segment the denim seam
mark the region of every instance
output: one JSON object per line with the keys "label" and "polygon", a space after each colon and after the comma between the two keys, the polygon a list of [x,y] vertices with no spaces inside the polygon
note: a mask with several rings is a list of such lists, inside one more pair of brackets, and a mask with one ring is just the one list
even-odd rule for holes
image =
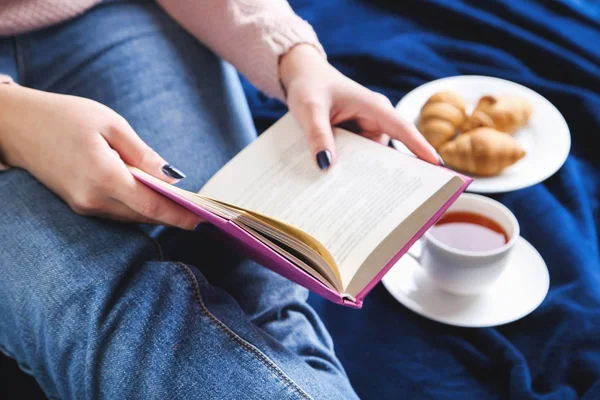
{"label": "denim seam", "polygon": [[231,339],[238,344],[245,350],[263,364],[263,365],[283,382],[285,386],[291,389],[299,396],[304,399],[313,399],[290,378],[262,352],[239,336],[211,313],[203,302],[198,283],[192,271],[184,264],[180,262],[174,262],[184,273],[193,290],[195,299],[198,304],[201,311],[214,325]]}

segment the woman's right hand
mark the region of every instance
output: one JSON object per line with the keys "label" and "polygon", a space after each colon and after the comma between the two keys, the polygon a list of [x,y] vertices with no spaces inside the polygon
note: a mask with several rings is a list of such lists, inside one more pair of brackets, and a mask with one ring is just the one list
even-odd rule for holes
{"label": "woman's right hand", "polygon": [[109,108],[89,99],[39,91],[15,85],[1,85],[0,90],[0,154],[9,165],[25,169],[64,200],[74,211],[81,215],[100,216],[122,221],[168,225],[192,230],[201,221],[199,217],[136,180],[128,169],[127,164],[136,167],[168,183],[176,183],[177,170],[165,170],[173,176],[167,176],[162,167],[168,164],[161,157],[142,141],[125,119]]}

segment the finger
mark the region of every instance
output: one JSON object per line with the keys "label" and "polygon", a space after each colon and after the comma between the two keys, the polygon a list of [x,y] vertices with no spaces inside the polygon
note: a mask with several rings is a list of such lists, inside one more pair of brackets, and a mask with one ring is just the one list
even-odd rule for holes
{"label": "finger", "polygon": [[369,139],[386,146],[389,144],[390,138],[387,134],[383,134],[378,132],[363,132],[362,135],[363,136]]}
{"label": "finger", "polygon": [[[119,201],[112,199],[111,198],[110,203],[105,212],[99,215],[99,216],[111,219],[116,221],[123,222],[135,223],[144,224],[161,225],[172,226],[164,223],[160,221],[148,218],[135,211]],[[201,219],[200,223],[205,222],[205,221]]]}
{"label": "finger", "polygon": [[151,220],[163,225],[168,225],[190,230],[203,221],[200,217],[175,202],[151,189],[144,184],[140,182],[131,174],[127,174],[127,176],[123,178],[124,182],[114,186],[117,188],[113,198],[119,201],[144,218]]}
{"label": "finger", "polygon": [[159,225],[161,222],[147,218],[136,212],[124,204],[117,200],[111,199],[110,198],[109,203],[106,207],[102,212],[97,214],[97,216],[110,219],[121,222],[135,223],[152,224]]}
{"label": "finger", "polygon": [[116,126],[101,133],[112,148],[119,153],[122,160],[127,164],[138,168],[157,178],[169,183],[174,183],[186,177],[185,174],[167,162],[157,153],[144,142],[127,122],[124,120]]}
{"label": "finger", "polygon": [[399,140],[405,144],[407,148],[411,151],[418,157],[433,164],[440,165],[440,158],[437,152],[422,135],[413,124],[409,123],[399,116],[394,107],[384,95],[377,94],[377,100],[369,102],[367,106],[379,122],[380,128],[392,138]]}
{"label": "finger", "polygon": [[309,103],[300,107],[296,114],[300,124],[306,133],[308,138],[310,148],[317,164],[320,169],[325,170],[331,165],[335,157],[335,146],[329,114],[329,107],[319,103]]}

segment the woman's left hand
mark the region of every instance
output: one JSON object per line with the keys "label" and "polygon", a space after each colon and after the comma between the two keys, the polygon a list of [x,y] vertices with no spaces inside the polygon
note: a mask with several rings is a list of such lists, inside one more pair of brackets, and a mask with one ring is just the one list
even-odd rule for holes
{"label": "woman's left hand", "polygon": [[280,65],[280,76],[287,95],[287,105],[306,133],[317,164],[321,169],[326,169],[335,159],[335,145],[331,127],[347,121],[357,122],[362,135],[387,146],[390,137],[401,141],[418,157],[433,164],[440,164],[438,154],[419,132],[413,124],[402,119],[398,114],[388,98],[381,94],[370,90],[345,76],[328,63],[314,47],[305,43],[295,47],[282,57]]}

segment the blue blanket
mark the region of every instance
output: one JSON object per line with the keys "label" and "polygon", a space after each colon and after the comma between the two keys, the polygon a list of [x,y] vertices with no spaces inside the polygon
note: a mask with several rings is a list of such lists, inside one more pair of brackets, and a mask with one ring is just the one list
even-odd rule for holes
{"label": "blue blanket", "polygon": [[[492,398],[537,399],[600,399],[600,269],[599,250],[600,148],[594,144],[600,137],[600,2],[593,0],[430,0],[385,1],[381,0],[292,0],[291,4],[299,14],[312,23],[319,35],[333,65],[355,80],[388,96],[394,104],[408,91],[428,81],[452,75],[471,74],[494,76],[518,82],[535,90],[550,100],[561,112],[569,124],[573,142],[571,154],[561,170],[543,183],[515,192],[494,196],[513,211],[521,223],[523,236],[539,250],[548,265],[551,279],[551,289],[543,304],[532,314],[519,321],[497,328],[465,329],[446,326],[418,316],[397,303],[380,284],[368,297],[362,310],[351,310],[331,304],[313,296],[311,300],[327,324],[337,344],[337,351],[359,395],[366,399],[469,399]],[[245,86],[257,127],[261,132],[286,111],[282,104],[264,97],[249,85]]]}

